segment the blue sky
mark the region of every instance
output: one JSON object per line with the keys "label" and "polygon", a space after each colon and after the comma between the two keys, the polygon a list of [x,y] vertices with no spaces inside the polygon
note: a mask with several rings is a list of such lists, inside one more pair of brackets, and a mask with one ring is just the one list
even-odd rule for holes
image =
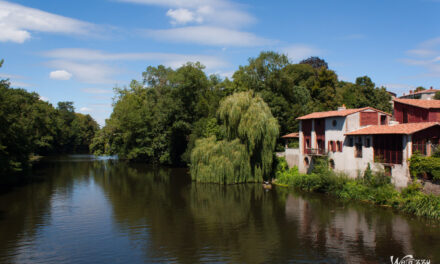
{"label": "blue sky", "polygon": [[112,87],[128,85],[132,79],[141,79],[141,74],[147,66],[163,64],[175,68],[188,61],[201,61],[206,67],[206,73],[230,76],[241,65],[246,65],[248,57],[257,57],[260,51],[270,50],[286,53],[293,62],[315,55],[325,59],[342,80],[354,81],[357,76],[369,75],[377,85],[382,85],[399,95],[419,85],[440,88],[440,0],[364,0],[351,1],[333,0],[286,1],[168,0],[83,0],[70,1],[48,0],[0,1],[0,57],[6,60],[0,71],[0,78],[9,78],[13,86],[38,92],[42,98],[55,105],[59,101],[73,101],[77,111],[90,114],[102,125],[111,112]]}

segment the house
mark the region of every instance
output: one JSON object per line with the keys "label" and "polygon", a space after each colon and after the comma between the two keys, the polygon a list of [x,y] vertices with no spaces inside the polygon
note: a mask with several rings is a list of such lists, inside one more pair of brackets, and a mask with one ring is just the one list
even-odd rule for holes
{"label": "house", "polygon": [[[391,115],[382,111],[369,107],[354,109],[347,109],[341,106],[337,111],[316,112],[297,118],[300,122],[298,157],[290,160],[295,160],[300,172],[310,172],[313,167],[314,157],[327,156],[329,161],[329,166],[336,171],[344,172],[350,177],[354,178],[363,173],[368,166],[373,170],[383,170],[392,177],[392,182],[398,187],[405,187],[410,179],[409,169],[407,161],[415,151],[428,155],[432,152],[431,145],[439,143],[440,127],[437,117],[437,103],[432,103],[436,100],[415,100],[410,104],[404,99],[395,99],[395,112],[398,116],[406,106],[415,107],[414,104],[428,112],[422,114],[423,118],[412,118],[420,115],[415,113],[413,109],[407,111],[408,116],[407,123],[393,121]],[[285,159],[289,158],[287,149]]]}
{"label": "house", "polygon": [[410,89],[409,94],[405,94],[404,92],[403,96],[399,97],[399,99],[414,99],[431,100],[433,99],[436,93],[436,92],[440,92],[440,90],[436,89],[433,89],[433,87],[430,87],[430,89],[422,90],[423,91],[414,92],[411,90]]}
{"label": "house", "polygon": [[440,100],[432,100],[410,99],[394,99],[394,115],[397,122],[402,123],[427,122],[440,122]]}

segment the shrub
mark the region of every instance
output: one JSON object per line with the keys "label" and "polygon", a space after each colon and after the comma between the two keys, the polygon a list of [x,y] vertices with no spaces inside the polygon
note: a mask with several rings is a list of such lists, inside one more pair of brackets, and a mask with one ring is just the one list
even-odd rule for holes
{"label": "shrub", "polygon": [[315,165],[313,173],[308,175],[300,173],[297,167],[289,169],[284,158],[279,158],[276,173],[277,183],[285,184],[302,190],[325,193],[347,200],[356,200],[370,202],[379,205],[386,205],[407,213],[436,219],[440,219],[440,197],[436,196],[423,194],[421,191],[422,186],[418,183],[413,183],[399,193],[390,182],[390,179],[383,173],[373,173],[369,167],[364,174],[364,178],[353,180],[342,174],[338,174],[328,169],[325,159],[315,160]]}
{"label": "shrub", "polygon": [[419,154],[414,154],[410,159],[410,171],[412,176],[416,178],[420,178],[427,177],[432,178],[433,182],[435,182],[440,183],[440,157],[433,156],[431,157],[426,157]]}

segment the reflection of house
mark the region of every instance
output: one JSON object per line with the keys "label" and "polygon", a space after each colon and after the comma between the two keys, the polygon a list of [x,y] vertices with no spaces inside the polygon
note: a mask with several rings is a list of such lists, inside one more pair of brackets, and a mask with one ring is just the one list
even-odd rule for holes
{"label": "reflection of house", "polygon": [[393,183],[397,186],[406,186],[409,179],[409,171],[407,161],[415,150],[427,155],[431,154],[431,144],[438,144],[438,138],[440,134],[440,101],[434,100],[407,100],[396,99],[395,107],[396,119],[400,122],[391,121],[391,115],[370,107],[355,109],[347,109],[341,106],[337,111],[317,112],[297,118],[301,121],[299,136],[300,140],[298,164],[300,172],[308,172],[313,166],[313,157],[320,156],[327,156],[331,167],[337,171],[341,171],[352,177],[358,176],[370,165],[372,169],[384,169],[392,178]]}
{"label": "reflection of house", "polygon": [[411,89],[409,94],[402,94],[404,95],[398,98],[403,99],[417,99],[430,100],[434,98],[436,92],[440,92],[440,90],[434,89],[432,88],[434,87],[430,87],[430,89],[414,92]]}

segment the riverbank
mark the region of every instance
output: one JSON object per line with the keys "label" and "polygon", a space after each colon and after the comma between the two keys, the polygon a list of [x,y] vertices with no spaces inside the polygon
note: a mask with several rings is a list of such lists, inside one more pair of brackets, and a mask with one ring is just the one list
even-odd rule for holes
{"label": "riverbank", "polygon": [[356,200],[373,204],[392,208],[402,212],[419,216],[440,220],[440,196],[428,195],[421,192],[422,186],[418,183],[414,183],[403,189],[399,192],[389,181],[387,176],[379,174],[374,174],[368,170],[362,179],[351,179],[343,174],[340,174],[328,169],[324,163],[315,167],[314,173],[308,174],[301,174],[296,167],[289,169],[285,160],[280,159],[276,172],[276,185],[292,187],[311,192],[325,193],[345,200]]}

